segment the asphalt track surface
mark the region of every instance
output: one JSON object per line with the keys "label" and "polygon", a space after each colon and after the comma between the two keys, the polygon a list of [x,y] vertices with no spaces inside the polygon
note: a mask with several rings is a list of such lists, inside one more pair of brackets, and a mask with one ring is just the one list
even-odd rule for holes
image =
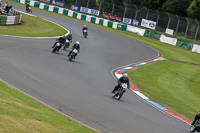
{"label": "asphalt track surface", "polygon": [[[16,37],[0,36],[0,78],[23,91],[63,113],[68,115],[77,120],[103,133],[189,133],[189,125],[186,124],[164,113],[141,99],[133,93],[129,91],[126,92],[120,101],[113,99],[111,95],[111,91],[116,84],[115,78],[112,76],[111,71],[115,68],[129,64],[138,62],[154,58],[159,55],[157,51],[145,45],[114,33],[107,31],[88,25],[89,31],[89,37],[84,39],[81,31],[83,24],[75,21],[33,10],[33,14],[59,24],[73,32],[73,44],[76,40],[80,40],[81,49],[75,61],[73,62],[68,61],[67,57],[68,51],[61,50],[59,54],[55,54],[51,53],[53,44],[55,39],[18,38]],[[14,6],[15,9],[23,11],[25,8]]]}

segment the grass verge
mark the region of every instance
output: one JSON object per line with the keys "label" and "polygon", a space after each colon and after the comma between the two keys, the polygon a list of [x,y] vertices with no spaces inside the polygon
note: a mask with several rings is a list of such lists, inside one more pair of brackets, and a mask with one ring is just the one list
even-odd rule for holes
{"label": "grass verge", "polygon": [[5,83],[0,82],[0,109],[1,107],[0,114],[0,132],[3,133],[37,133],[35,132],[42,133],[93,133],[95,132],[90,129],[86,128],[86,127],[71,120],[49,108],[40,103],[13,89],[4,84]]}
{"label": "grass verge", "polygon": [[183,117],[188,119],[191,120],[194,118],[194,113],[196,113],[199,109],[200,92],[199,87],[200,79],[199,74],[200,76],[200,67],[198,66],[186,64],[170,62],[171,61],[156,61],[158,62],[151,63],[140,67],[135,71],[131,71],[129,74],[130,78],[137,86],[143,94],[150,98],[152,100],[157,102],[167,108],[177,113]]}
{"label": "grass verge", "polygon": [[47,37],[60,36],[65,34],[68,32],[65,29],[55,24],[45,20],[38,17],[35,17],[24,14],[22,14],[22,19],[21,24],[15,25],[0,25],[0,34],[16,36],[34,37]]}

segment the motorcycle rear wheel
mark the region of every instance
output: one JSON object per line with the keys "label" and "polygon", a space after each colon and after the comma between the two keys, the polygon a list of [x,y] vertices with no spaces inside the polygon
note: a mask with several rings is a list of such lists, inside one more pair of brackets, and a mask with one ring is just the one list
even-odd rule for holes
{"label": "motorcycle rear wheel", "polygon": [[118,96],[117,100],[120,100],[123,94],[124,93],[120,93]]}

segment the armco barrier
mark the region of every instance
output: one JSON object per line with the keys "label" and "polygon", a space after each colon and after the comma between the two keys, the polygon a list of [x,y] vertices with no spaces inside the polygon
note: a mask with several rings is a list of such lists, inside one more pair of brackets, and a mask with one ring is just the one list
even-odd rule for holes
{"label": "armco barrier", "polygon": [[[167,42],[166,39],[165,41],[166,37],[163,41],[163,37],[160,39],[162,35],[153,31],[151,31],[144,29],[139,28],[134,26],[112,21],[110,21],[106,19],[96,17],[89,15],[82,14],[81,16],[81,20],[86,21],[97,24],[112,28],[116,29],[121,30],[132,32],[142,36],[146,35],[145,36],[156,39],[165,43],[180,47],[191,51],[194,52],[200,53],[195,43],[195,48],[193,48],[194,44],[190,43],[180,40],[177,41],[176,42],[176,38],[171,38],[171,40],[175,40],[175,41],[171,42]],[[60,9],[59,10],[55,9],[55,6],[50,5],[50,6],[46,4],[38,2],[39,1],[33,1],[31,0],[30,3],[30,5],[35,7],[50,11],[58,13],[75,18],[80,19],[80,17],[79,13],[74,11],[58,7],[56,7]],[[13,0],[20,3],[24,3],[24,0]],[[30,0],[26,0],[25,0],[25,4],[28,1]],[[174,44],[175,43],[177,44]]]}

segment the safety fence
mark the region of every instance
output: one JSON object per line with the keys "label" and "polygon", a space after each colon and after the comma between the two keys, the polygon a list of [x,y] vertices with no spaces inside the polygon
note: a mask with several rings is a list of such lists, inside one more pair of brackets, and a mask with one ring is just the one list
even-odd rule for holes
{"label": "safety fence", "polygon": [[[39,1],[30,1],[30,5],[41,9],[57,13],[61,14],[78,19],[92,23],[97,24],[108,27],[116,29],[121,30],[132,32],[142,36],[144,36],[155,39],[160,40],[158,41],[173,45],[174,46],[181,47],[181,48],[189,50],[193,52],[200,53],[200,45],[195,44],[182,40],[171,37],[169,37],[165,35],[157,33],[155,31],[144,29],[130,25],[125,24],[120,22],[111,21],[107,19],[102,18],[90,15],[89,15],[75,11],[64,8],[59,7],[38,2]],[[22,3],[18,0],[16,0],[20,3]]]}
{"label": "safety fence", "polygon": [[[130,21],[130,24],[135,25],[135,21],[139,22],[138,23],[137,25],[139,28],[142,22],[142,19],[145,19],[150,20],[156,22],[156,26],[155,31],[166,33],[166,29],[170,29],[172,31],[171,35],[175,37],[179,37],[185,40],[189,40],[191,42],[200,42],[200,30],[199,21],[185,17],[183,17],[165,12],[162,12],[157,10],[153,10],[148,8],[126,3],[121,1],[111,0],[64,0],[65,2],[65,7],[69,9],[70,9],[71,5],[75,5],[77,8],[86,7],[90,9],[95,9],[99,11],[100,17],[104,13],[121,18],[128,18],[128,24]],[[37,0],[40,1],[42,0]]]}
{"label": "safety fence", "polygon": [[21,21],[22,15],[18,12],[17,12],[14,10],[12,10],[12,16],[8,16],[7,14],[3,15],[0,15],[0,25],[4,25],[17,24],[21,23]]}

